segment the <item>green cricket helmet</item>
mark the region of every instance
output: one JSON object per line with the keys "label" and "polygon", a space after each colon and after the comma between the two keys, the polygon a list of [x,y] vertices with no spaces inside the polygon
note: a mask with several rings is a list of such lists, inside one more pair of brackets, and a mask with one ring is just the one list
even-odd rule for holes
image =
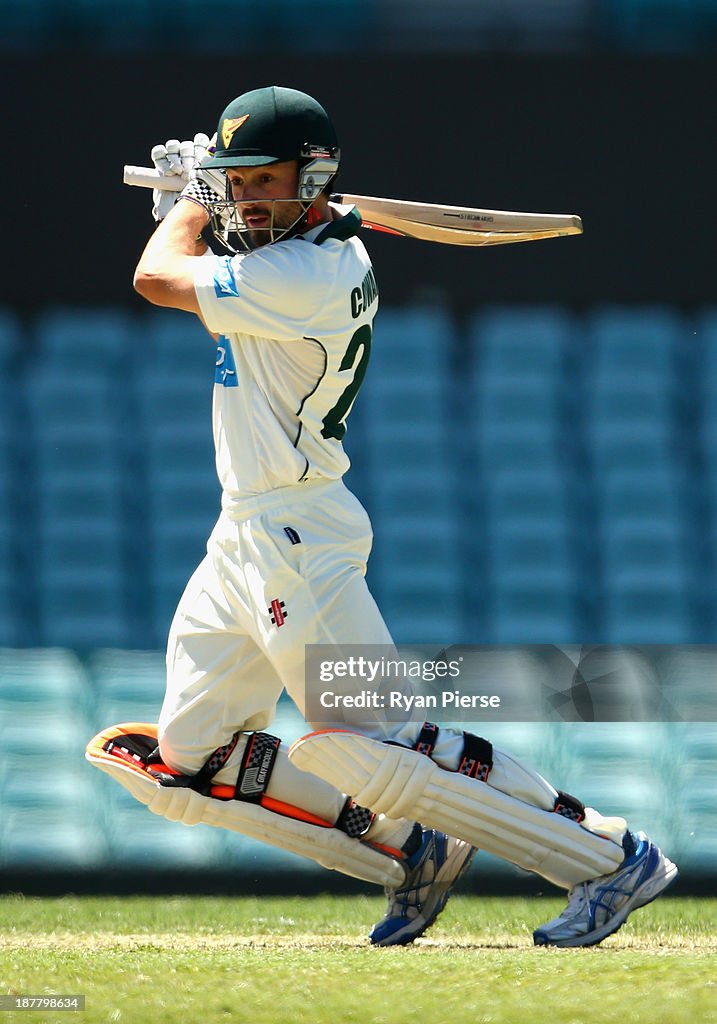
{"label": "green cricket helmet", "polygon": [[299,161],[299,201],[312,201],[327,187],[338,172],[340,153],[336,132],[324,108],[308,94],[289,88],[270,86],[251,91],[236,98],[223,111],[218,123],[215,154],[202,165],[208,168],[255,166],[293,160]]}

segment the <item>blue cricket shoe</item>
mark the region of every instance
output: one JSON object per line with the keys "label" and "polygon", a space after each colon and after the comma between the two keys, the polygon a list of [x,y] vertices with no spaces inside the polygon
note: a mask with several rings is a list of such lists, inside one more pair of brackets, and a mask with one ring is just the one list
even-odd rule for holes
{"label": "blue cricket shoe", "polygon": [[398,889],[385,889],[389,904],[385,916],[371,929],[369,940],[376,946],[407,945],[421,935],[431,926],[443,909],[454,885],[469,866],[476,851],[469,843],[447,836],[436,830],[424,829],[418,849],[405,860],[406,876],[404,885]]}
{"label": "blue cricket shoe", "polygon": [[570,892],[567,906],[560,915],[534,931],[534,944],[542,946],[579,947],[596,945],[623,925],[631,912],[655,900],[677,877],[678,869],[642,832],[635,834],[628,831],[623,841],[625,859],[622,865],[612,873],[578,884]]}

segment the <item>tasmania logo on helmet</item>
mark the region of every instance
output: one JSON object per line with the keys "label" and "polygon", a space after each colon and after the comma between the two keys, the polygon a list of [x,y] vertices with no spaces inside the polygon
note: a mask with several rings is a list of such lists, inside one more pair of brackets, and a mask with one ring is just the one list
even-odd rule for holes
{"label": "tasmania logo on helmet", "polygon": [[225,118],[223,122],[221,132],[224,148],[228,149],[235,133],[248,119],[250,115],[248,114],[237,118]]}

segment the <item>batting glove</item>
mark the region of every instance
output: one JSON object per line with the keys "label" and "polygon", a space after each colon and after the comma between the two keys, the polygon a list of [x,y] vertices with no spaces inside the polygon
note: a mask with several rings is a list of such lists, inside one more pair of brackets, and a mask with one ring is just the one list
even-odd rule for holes
{"label": "batting glove", "polygon": [[[223,173],[209,170],[200,171],[200,163],[214,153],[214,140],[210,140],[205,133],[197,133],[192,141],[187,140],[182,142],[176,139],[169,140],[165,143],[154,146],[151,152],[152,162],[162,178],[179,179],[185,186],[198,177],[212,190],[212,199],[225,199],[225,178]],[[159,186],[153,190],[153,216],[156,222],[163,220],[181,195],[177,190],[169,191],[163,188],[161,180]]]}
{"label": "batting glove", "polygon": [[207,136],[200,133],[194,137],[194,167],[191,176],[206,183],[215,193],[214,199],[226,200],[226,177],[225,172],[215,169],[205,169],[202,165],[204,161],[214,156],[216,148],[216,133],[210,141]]}

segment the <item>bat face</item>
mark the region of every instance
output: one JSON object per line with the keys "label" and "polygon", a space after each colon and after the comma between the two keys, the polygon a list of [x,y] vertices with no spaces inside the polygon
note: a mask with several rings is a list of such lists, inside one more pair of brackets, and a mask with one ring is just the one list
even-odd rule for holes
{"label": "bat face", "polygon": [[444,206],[343,194],[331,198],[342,204],[356,205],[359,210],[365,227],[402,236],[455,245],[482,246],[560,237],[582,233],[582,220],[574,215],[525,213]]}

